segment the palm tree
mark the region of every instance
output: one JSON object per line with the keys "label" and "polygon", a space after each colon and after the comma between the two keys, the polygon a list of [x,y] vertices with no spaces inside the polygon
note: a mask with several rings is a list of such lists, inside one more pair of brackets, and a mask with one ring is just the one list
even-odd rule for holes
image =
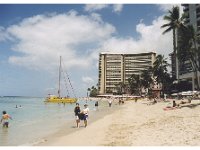
{"label": "palm tree", "polygon": [[170,10],[168,11],[169,15],[164,16],[164,20],[168,21],[169,22],[161,26],[161,28],[167,28],[163,33],[163,34],[167,33],[171,31],[173,31],[173,52],[175,56],[176,60],[176,77],[179,81],[178,72],[178,66],[177,51],[177,37],[176,39],[177,35],[178,29],[183,25],[181,21],[182,19],[181,17],[180,19],[179,7],[177,6],[173,6],[172,10]]}
{"label": "palm tree", "polygon": [[167,59],[163,57],[165,56],[163,55],[157,55],[156,58],[155,62],[153,64],[154,68],[153,66],[153,73],[155,77],[156,77],[158,82],[162,82],[162,81],[164,77],[164,75],[163,77],[164,73],[167,73],[167,67],[170,65],[167,63]]}
{"label": "palm tree", "polygon": [[145,87],[143,88],[148,89],[148,93],[150,88],[150,87],[153,82],[152,75],[152,69],[150,68],[147,70],[143,70],[141,74],[141,83],[142,87]]}
{"label": "palm tree", "polygon": [[92,86],[90,92],[90,97],[96,97],[98,93],[98,91],[96,87],[94,86]]}
{"label": "palm tree", "polygon": [[131,94],[135,93],[133,94],[141,95],[141,89],[142,85],[141,84],[141,80],[140,75],[134,74],[132,74],[130,78],[128,80],[129,85],[131,93]]}
{"label": "palm tree", "polygon": [[163,91],[167,78],[168,80],[168,76],[169,76],[167,72],[167,68],[169,65],[167,62],[166,58],[164,58],[164,55],[157,55],[156,58],[156,60],[153,65],[153,74],[157,82],[158,83],[162,85],[162,87],[161,85],[162,89]]}

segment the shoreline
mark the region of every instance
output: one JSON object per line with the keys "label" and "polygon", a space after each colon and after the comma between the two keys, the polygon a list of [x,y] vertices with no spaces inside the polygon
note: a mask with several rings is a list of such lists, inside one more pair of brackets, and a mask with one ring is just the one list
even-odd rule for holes
{"label": "shoreline", "polygon": [[[66,125],[62,126],[58,131],[52,134],[50,134],[44,137],[38,141],[37,142],[33,142],[32,146],[47,146],[54,142],[59,140],[61,137],[70,135],[71,134],[78,131],[85,130],[84,123],[82,120],[80,123],[80,128],[76,128],[75,119],[75,117],[74,116],[73,120],[68,121]],[[100,106],[98,110],[93,110],[91,111],[92,108],[90,108],[90,110],[88,124],[87,128],[94,123],[99,120],[108,115],[113,113],[114,112],[118,109],[120,109],[120,108],[116,102],[114,102],[112,107],[110,108],[106,105]]]}
{"label": "shoreline", "polygon": [[200,128],[199,130],[200,122],[200,113],[199,100],[195,101],[195,99],[191,104],[196,106],[194,107],[185,106],[180,109],[176,109],[167,111],[163,110],[170,102],[159,102],[153,105],[147,105],[148,101],[139,101],[136,103],[133,101],[127,101],[122,105],[118,107],[113,111],[94,120],[89,121],[89,125],[85,128],[77,129],[73,129],[76,131],[64,135],[60,135],[42,143],[36,146],[198,146],[200,138]]}

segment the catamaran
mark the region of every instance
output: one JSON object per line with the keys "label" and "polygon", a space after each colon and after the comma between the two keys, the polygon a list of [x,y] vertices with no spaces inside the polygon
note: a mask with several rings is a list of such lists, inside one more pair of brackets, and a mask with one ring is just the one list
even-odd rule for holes
{"label": "catamaran", "polygon": [[[61,73],[62,69],[61,62],[61,55],[60,58],[60,62],[59,71],[59,75],[58,90],[58,96],[49,94],[47,98],[46,97],[45,102],[61,103],[76,103],[77,101],[77,99],[75,95],[74,90],[73,92],[75,97],[76,98],[72,98],[68,96],[64,97],[61,97],[60,93],[61,89],[60,86],[61,86],[60,82],[61,78]],[[69,78],[68,76],[68,80],[73,91],[72,83],[71,85],[71,83],[69,79]]]}

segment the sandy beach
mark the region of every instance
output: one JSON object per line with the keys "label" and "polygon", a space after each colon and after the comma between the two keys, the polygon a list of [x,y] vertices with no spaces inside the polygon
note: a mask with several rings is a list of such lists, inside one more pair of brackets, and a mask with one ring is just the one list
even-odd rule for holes
{"label": "sandy beach", "polygon": [[38,145],[36,146],[199,146],[200,136],[200,109],[199,100],[192,101],[192,104],[183,106],[179,109],[170,110],[166,111],[162,109],[172,103],[170,102],[160,102],[153,105],[147,105],[148,101],[142,100],[136,103],[133,101],[126,101],[125,104],[121,105],[111,112],[107,113],[95,120],[89,120],[89,125],[85,128],[83,127],[78,129],[76,128],[70,129],[73,131],[68,134],[60,136],[58,136],[55,138],[51,137]]}

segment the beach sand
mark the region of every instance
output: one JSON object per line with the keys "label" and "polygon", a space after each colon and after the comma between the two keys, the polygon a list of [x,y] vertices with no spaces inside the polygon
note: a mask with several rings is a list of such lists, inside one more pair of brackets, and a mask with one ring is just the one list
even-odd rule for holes
{"label": "beach sand", "polygon": [[[136,103],[133,101],[126,101],[125,104],[121,105],[111,112],[103,114],[99,119],[89,120],[89,124],[86,128],[82,127],[78,129],[76,127],[70,130],[74,130],[68,134],[49,139],[44,142],[39,144],[38,146],[199,146],[200,136],[200,105],[195,105],[200,102],[199,100],[192,101],[192,102],[191,107],[183,107],[179,109],[164,111],[163,108],[167,106],[169,102],[160,102],[154,105],[147,105],[148,101],[139,101]],[[112,109],[111,107],[106,109]]]}

